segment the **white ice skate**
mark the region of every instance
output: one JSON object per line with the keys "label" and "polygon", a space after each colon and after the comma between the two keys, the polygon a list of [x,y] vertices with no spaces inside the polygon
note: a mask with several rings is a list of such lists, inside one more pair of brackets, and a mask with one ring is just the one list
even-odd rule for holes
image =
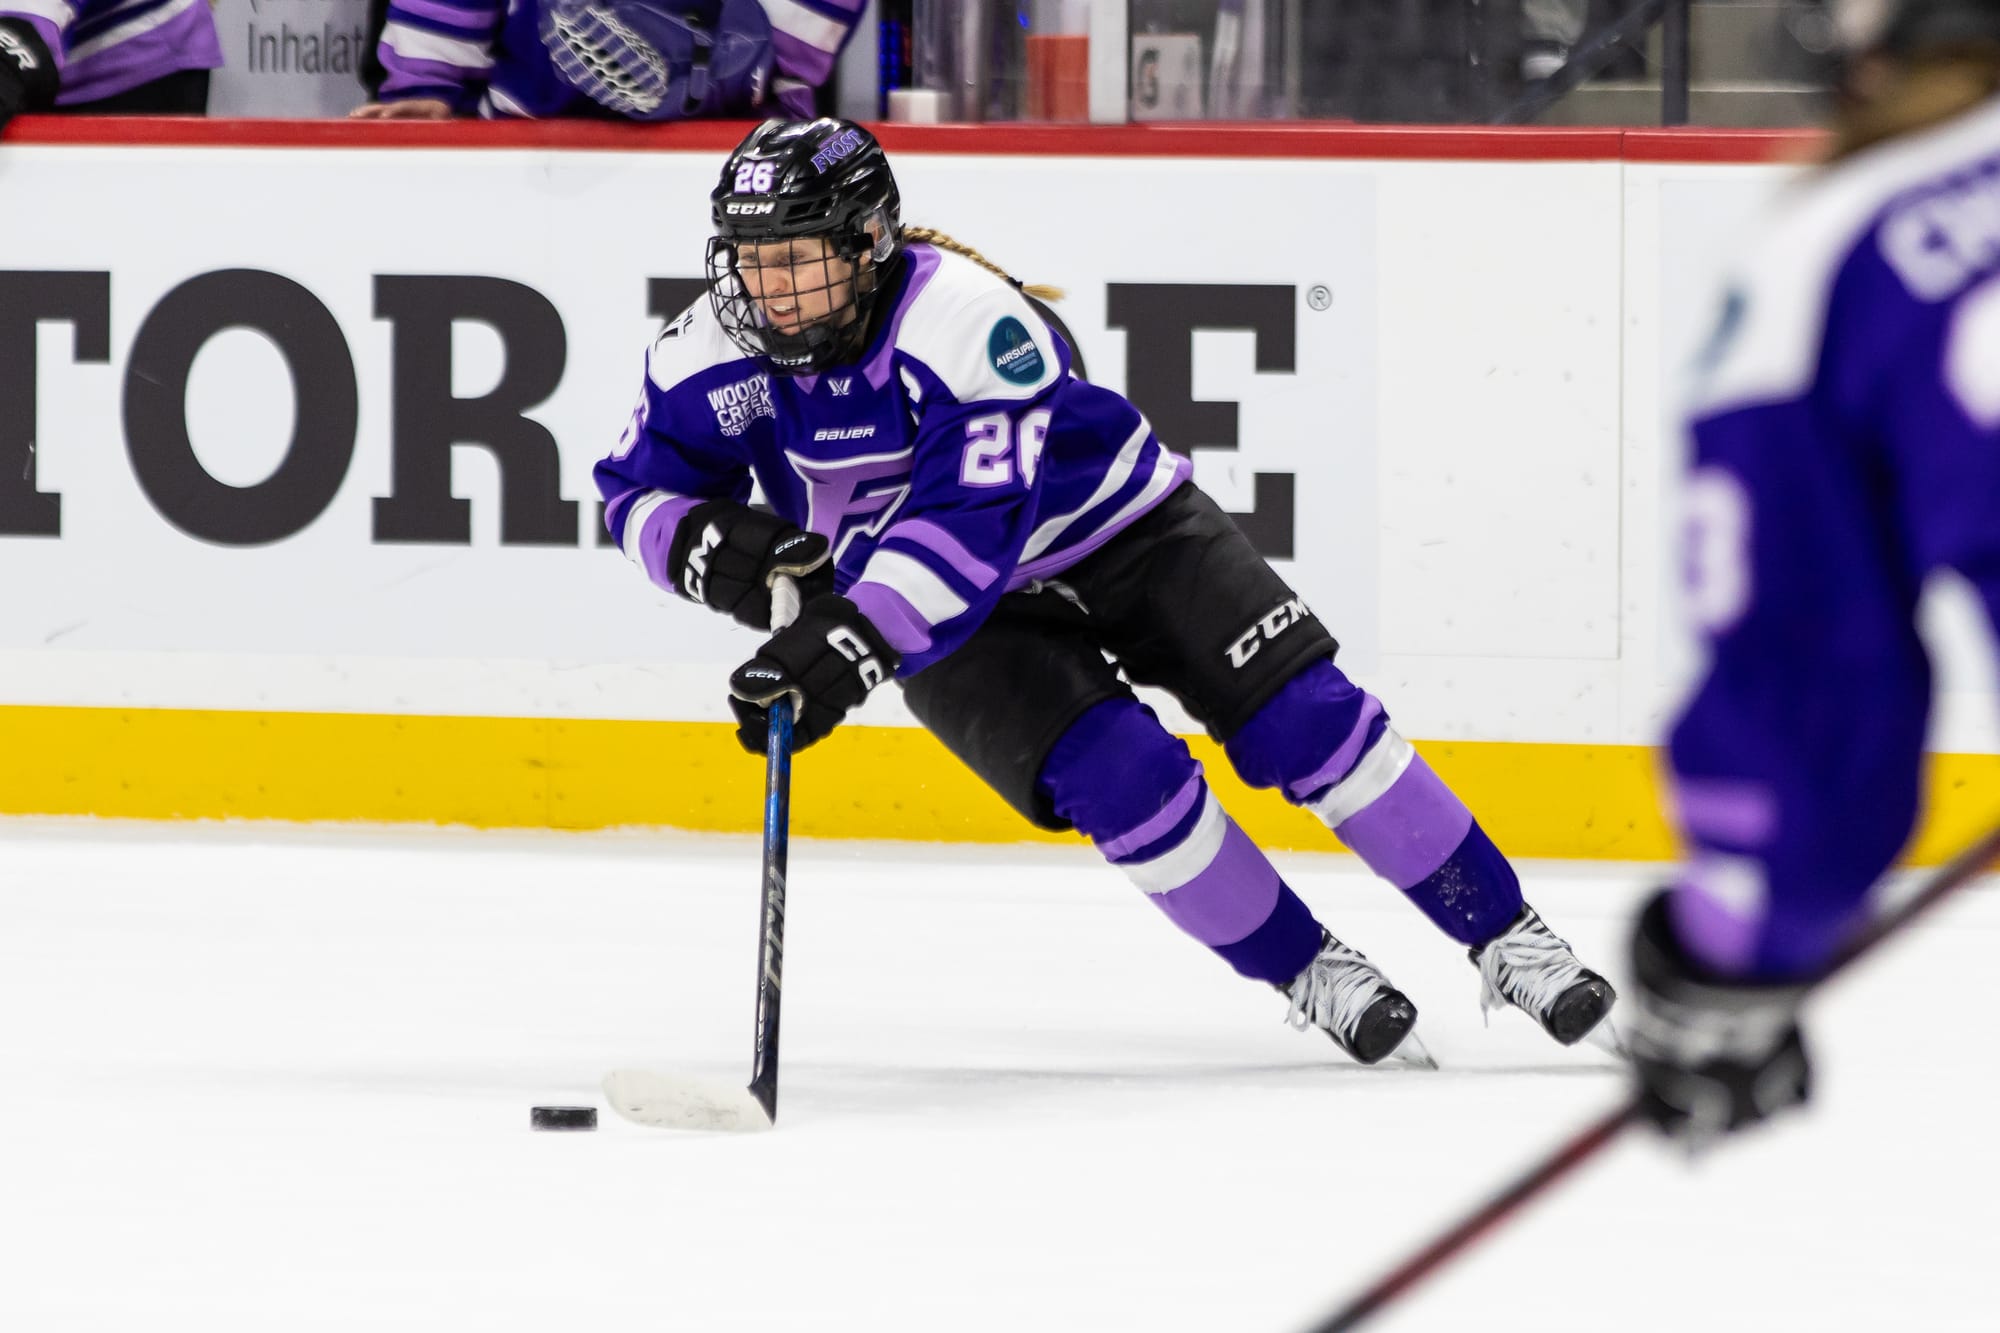
{"label": "white ice skate", "polygon": [[1510,1004],[1526,1013],[1561,1044],[1572,1045],[1586,1038],[1614,1055],[1624,1053],[1608,1017],[1617,993],[1605,979],[1579,962],[1566,942],[1549,930],[1532,908],[1525,906],[1507,930],[1482,948],[1468,951],[1482,976],[1482,1012]]}
{"label": "white ice skate", "polygon": [[1290,984],[1280,988],[1292,1001],[1286,1021],[1302,1031],[1310,1025],[1325,1031],[1336,1044],[1360,1064],[1375,1065],[1393,1052],[1408,1063],[1436,1069],[1436,1065],[1412,1031],[1418,1014],[1413,1003],[1361,954],[1323,930],[1320,952]]}

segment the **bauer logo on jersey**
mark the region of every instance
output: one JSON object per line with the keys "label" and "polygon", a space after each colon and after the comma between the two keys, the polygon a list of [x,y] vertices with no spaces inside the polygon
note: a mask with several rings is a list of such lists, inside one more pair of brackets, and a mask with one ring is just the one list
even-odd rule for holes
{"label": "bauer logo on jersey", "polygon": [[989,337],[989,356],[996,371],[1004,379],[1016,385],[1030,385],[1039,381],[1044,375],[1044,358],[1028,331],[1018,319],[1007,315],[995,325]]}

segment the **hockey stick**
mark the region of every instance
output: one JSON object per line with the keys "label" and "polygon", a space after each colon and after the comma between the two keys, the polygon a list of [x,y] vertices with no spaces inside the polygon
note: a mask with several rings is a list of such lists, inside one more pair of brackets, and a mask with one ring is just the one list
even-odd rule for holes
{"label": "hockey stick", "polygon": [[[747,1088],[679,1075],[638,1069],[614,1070],[603,1078],[603,1091],[612,1108],[625,1119],[651,1127],[745,1132],[769,1129],[775,1125],[779,1060],[779,1037],[794,706],[788,697],[770,706],[764,812],[759,956],[752,1076]],[[781,575],[773,584],[773,627],[789,624],[799,613],[799,596],[794,581]]]}
{"label": "hockey stick", "polygon": [[[1613,1141],[1641,1115],[1636,1093],[1596,1120],[1360,1295],[1322,1322],[1313,1325],[1307,1333],[1341,1333],[1354,1329]],[[2000,827],[1996,827],[1928,878],[1910,900],[1878,918],[1841,949],[1809,989],[1817,990],[1948,895],[1983,872],[2000,857]]]}

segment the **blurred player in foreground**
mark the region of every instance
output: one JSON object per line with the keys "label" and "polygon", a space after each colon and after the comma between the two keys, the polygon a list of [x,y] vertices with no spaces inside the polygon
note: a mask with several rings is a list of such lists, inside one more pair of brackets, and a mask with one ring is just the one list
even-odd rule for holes
{"label": "blurred player in foreground", "polygon": [[1916,819],[1931,670],[1915,624],[1921,585],[1941,569],[1963,574],[2000,624],[2000,89],[2000,0],[1836,0],[1832,9],[1846,57],[1830,162],[1791,190],[1737,267],[1700,367],[1690,414],[1694,455],[1686,491],[1688,608],[1709,649],[1708,673],[1670,735],[1677,815],[1691,856],[1678,881],[1645,906],[1633,940],[1636,995],[1627,1023],[1646,1113],[1664,1130],[1699,1142],[1805,1100],[1811,1074],[1797,1019],[1804,988],[1866,916],[1867,893],[1901,849]]}
{"label": "blurred player in foreground", "polygon": [[[768,633],[775,576],[798,578],[805,609],[730,678],[742,744],[764,751],[767,706],[788,694],[798,701],[796,744],[810,746],[893,675],[917,718],[1022,815],[1044,829],[1078,828],[1179,926],[1242,974],[1285,992],[1294,1025],[1319,1027],[1356,1060],[1373,1064],[1406,1041],[1417,1010],[1364,956],[1328,933],[1209,792],[1198,764],[1127,683],[1167,688],[1222,742],[1241,777],[1312,811],[1471,954],[1484,981],[1483,1002],[1519,1006],[1562,1043],[1577,1042],[1603,1020],[1615,996],[1523,902],[1515,872],[1466,809],[1390,724],[1382,705],[1334,666],[1335,641],[1123,397],[1074,376],[1070,349],[1037,312],[1028,289],[952,238],[901,225],[899,193],[884,152],[868,131],[842,120],[766,121],[731,154],[713,196],[708,295],[670,324],[650,349],[641,400],[619,449],[596,468],[611,531],[654,583]],[[776,515],[749,506],[753,474]]]}

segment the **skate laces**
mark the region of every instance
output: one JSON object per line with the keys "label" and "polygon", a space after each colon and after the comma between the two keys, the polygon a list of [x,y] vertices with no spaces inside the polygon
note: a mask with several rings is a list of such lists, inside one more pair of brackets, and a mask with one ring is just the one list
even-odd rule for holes
{"label": "skate laces", "polygon": [[1523,920],[1489,944],[1478,955],[1483,987],[1481,999],[1482,1013],[1512,1003],[1528,1011],[1540,1021],[1553,1003],[1588,971],[1576,958],[1566,943],[1551,932],[1531,910]]}
{"label": "skate laces", "polygon": [[1391,989],[1385,976],[1359,952],[1329,936],[1318,954],[1287,990],[1291,1001],[1286,1022],[1303,1031],[1309,1024],[1351,1038],[1360,1020],[1377,998]]}

